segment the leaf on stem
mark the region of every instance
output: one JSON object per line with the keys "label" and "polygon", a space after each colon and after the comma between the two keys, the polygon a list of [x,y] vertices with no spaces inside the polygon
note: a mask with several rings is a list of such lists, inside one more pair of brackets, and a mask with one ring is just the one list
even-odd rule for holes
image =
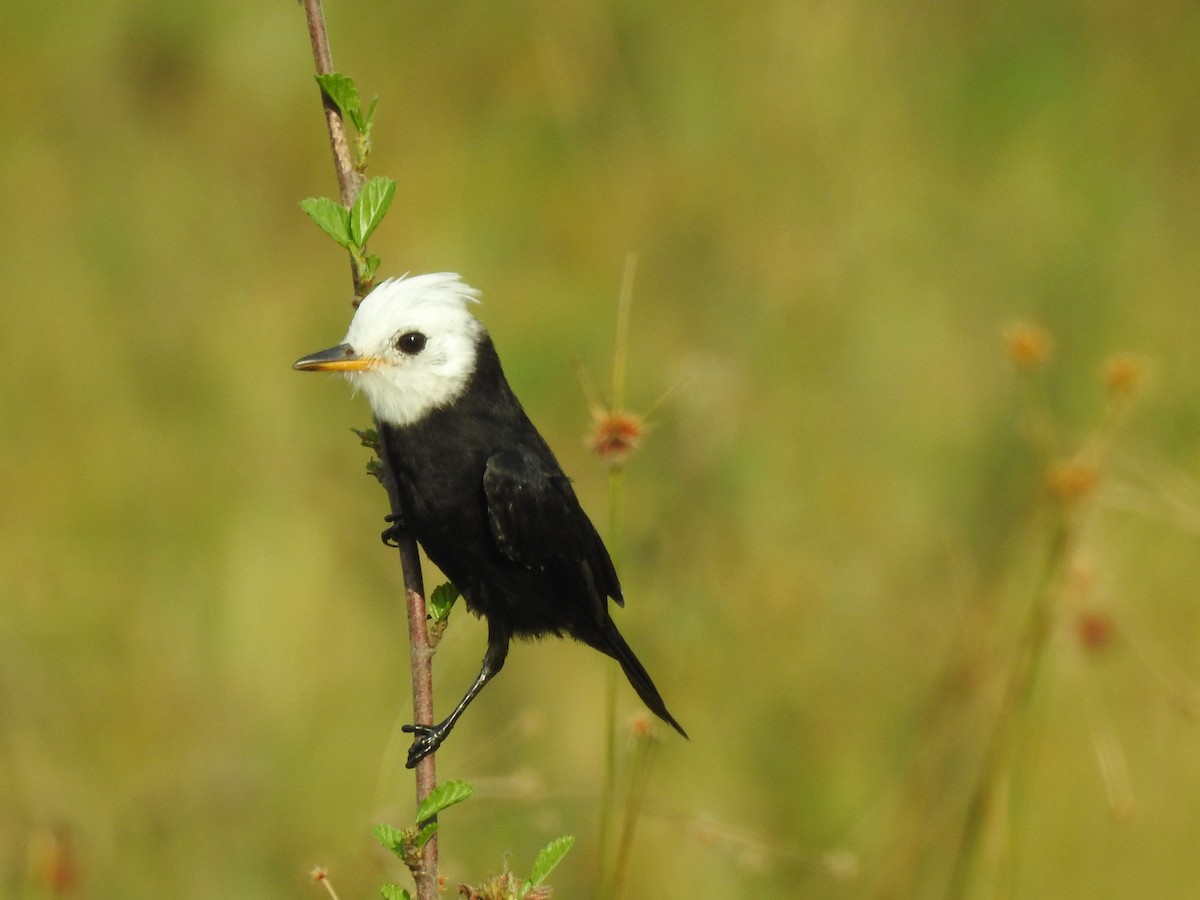
{"label": "leaf on stem", "polygon": [[421,829],[416,838],[415,844],[418,851],[422,850],[427,843],[436,833],[439,827],[437,822],[431,822]]}
{"label": "leaf on stem", "polygon": [[566,835],[551,842],[539,853],[534,863],[529,879],[521,888],[520,896],[524,897],[534,888],[543,883],[550,873],[561,861],[572,846],[575,840],[574,836]]}
{"label": "leaf on stem", "polygon": [[395,884],[386,884],[380,887],[380,893],[384,900],[411,900],[411,896],[407,890]]}
{"label": "leaf on stem", "polygon": [[365,247],[367,240],[380,223],[390,205],[396,190],[396,182],[390,178],[379,176],[368,179],[362,186],[352,205],[350,212],[350,234],[355,244],[360,247]]}
{"label": "leaf on stem", "polygon": [[427,612],[429,616],[435,623],[444,621],[448,618],[454,604],[460,596],[459,590],[451,583],[447,582],[436,587],[428,598],[427,605]]}
{"label": "leaf on stem", "polygon": [[469,783],[459,780],[451,780],[438,785],[421,803],[417,811],[416,818],[418,822],[424,822],[451,806],[463,801],[473,794],[474,789]]}
{"label": "leaf on stem", "polygon": [[351,229],[350,211],[325,196],[300,200],[300,207],[323,231],[342,247],[350,250],[354,244]]}
{"label": "leaf on stem", "polygon": [[361,122],[357,124],[358,134],[355,143],[356,170],[361,174],[365,172],[371,145],[371,134],[374,117],[378,103],[377,94],[371,101]]}
{"label": "leaf on stem", "polygon": [[369,140],[375,114],[379,98],[376,94],[372,99],[365,114],[363,126],[359,129],[364,140]]}
{"label": "leaf on stem", "polygon": [[383,846],[398,857],[404,859],[405,834],[403,830],[389,824],[381,823],[373,828],[373,834]]}
{"label": "leaf on stem", "polygon": [[351,120],[357,130],[363,132],[365,123],[361,111],[359,96],[353,79],[343,74],[334,72],[326,74],[319,74],[315,77],[322,90],[337,106],[341,112]]}
{"label": "leaf on stem", "polygon": [[361,280],[368,285],[372,282],[381,262],[379,256],[372,254],[366,254],[361,263],[359,269],[361,276]]}
{"label": "leaf on stem", "polygon": [[361,446],[373,450],[378,456],[379,452],[379,438],[378,433],[374,428],[368,427],[361,429],[352,428],[350,429],[360,440]]}

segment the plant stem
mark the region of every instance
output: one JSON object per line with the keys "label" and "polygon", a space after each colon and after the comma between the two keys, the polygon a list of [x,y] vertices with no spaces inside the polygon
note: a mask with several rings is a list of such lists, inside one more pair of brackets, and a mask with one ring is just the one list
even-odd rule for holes
{"label": "plant stem", "polygon": [[[423,581],[416,541],[406,530],[396,534],[405,588],[409,633],[414,722],[433,723],[432,654],[428,633]],[[337,106],[322,91],[322,99],[342,205],[350,209],[361,185],[361,177],[355,168],[342,115]],[[317,74],[328,74],[334,71],[321,0],[303,0]],[[413,872],[419,900],[436,900],[438,884],[438,844],[436,834],[423,846],[421,867]],[[418,807],[436,786],[435,761],[432,753],[419,763],[416,770],[416,800]],[[382,474],[380,479],[388,495],[391,513],[399,522],[403,522],[403,512],[391,464],[385,453],[380,452]],[[365,288],[351,259],[350,264],[356,297],[361,297]]]}
{"label": "plant stem", "polygon": [[[605,727],[606,733],[605,770],[600,805],[599,838],[599,877],[596,890],[598,900],[612,896],[618,887],[619,874],[616,867],[609,869],[609,846],[616,800],[618,738],[617,707],[619,683],[618,669],[610,666],[607,682]],[[609,410],[615,413],[623,409],[626,380],[629,323],[637,256],[631,252],[626,258],[618,302],[618,311],[614,342],[610,403]],[[606,541],[611,556],[619,570],[620,554],[620,512],[623,482],[623,469],[621,465],[611,465],[609,469]]]}
{"label": "plant stem", "polygon": [[614,357],[613,361],[611,407],[615,413],[624,410],[624,398],[626,379],[628,344],[629,321],[637,257],[636,253],[629,253],[626,257],[618,303],[618,315],[614,345]]}
{"label": "plant stem", "polygon": [[612,896],[619,899],[625,895],[626,883],[637,824],[643,806],[653,762],[654,753],[658,740],[649,726],[646,731],[637,736],[638,745],[632,768],[631,782],[627,799],[621,834],[612,871]]}
{"label": "plant stem", "polygon": [[[618,667],[609,666],[606,689],[606,708],[605,723],[606,739],[604,779],[601,797],[599,831],[599,851],[598,855],[600,876],[597,881],[596,897],[601,899],[610,896],[615,886],[609,866],[609,844],[616,799],[617,763],[617,701],[619,684]],[[607,542],[613,555],[618,557],[618,524],[622,479],[622,469],[611,467],[609,475]]]}
{"label": "plant stem", "polygon": [[[968,810],[962,837],[955,860],[947,896],[951,900],[966,897],[970,884],[970,875],[990,816],[1005,787],[1022,734],[1020,724],[1028,707],[1046,651],[1055,616],[1062,575],[1070,555],[1074,530],[1069,512],[1059,510],[1037,590],[1018,645],[1011,675],[1004,691]],[[1006,803],[1011,803],[1011,786]]]}

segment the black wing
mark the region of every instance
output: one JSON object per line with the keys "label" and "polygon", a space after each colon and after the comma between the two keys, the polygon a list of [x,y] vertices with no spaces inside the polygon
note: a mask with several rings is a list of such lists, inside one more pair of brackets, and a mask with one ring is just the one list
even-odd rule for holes
{"label": "black wing", "polygon": [[498,548],[508,559],[529,570],[545,573],[560,589],[576,597],[587,597],[593,604],[599,621],[607,618],[607,598],[611,597],[618,605],[624,605],[619,582],[609,554],[594,527],[580,506],[568,479],[556,465],[527,450],[516,449],[499,452],[488,459],[485,469],[483,482],[492,534]]}

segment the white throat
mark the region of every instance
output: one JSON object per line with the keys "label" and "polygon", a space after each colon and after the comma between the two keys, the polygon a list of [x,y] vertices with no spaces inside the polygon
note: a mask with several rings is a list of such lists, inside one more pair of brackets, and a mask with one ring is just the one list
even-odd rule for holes
{"label": "white throat", "polygon": [[465,371],[457,366],[452,370],[437,373],[419,372],[404,373],[396,378],[398,373],[382,371],[376,368],[347,374],[351,384],[365,394],[376,418],[393,426],[402,427],[418,423],[435,409],[452,405],[465,393],[474,370],[473,366]]}

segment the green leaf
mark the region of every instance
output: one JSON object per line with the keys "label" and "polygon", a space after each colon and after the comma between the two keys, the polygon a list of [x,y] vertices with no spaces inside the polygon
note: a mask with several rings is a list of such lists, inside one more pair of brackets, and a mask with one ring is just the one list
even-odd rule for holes
{"label": "green leaf", "polygon": [[362,120],[358,125],[358,133],[355,143],[355,169],[361,174],[365,171],[371,147],[371,134],[379,97],[375,95],[372,99]]}
{"label": "green leaf", "polygon": [[373,828],[373,834],[382,845],[394,854],[402,859],[404,850],[405,834],[403,830],[389,824],[382,823]]}
{"label": "green leaf", "polygon": [[384,900],[411,900],[411,896],[407,890],[395,884],[386,884],[380,887],[380,893]]}
{"label": "green leaf", "polygon": [[379,98],[378,95],[374,95],[369,105],[366,113],[364,117],[364,125],[360,130],[365,138],[369,138]]}
{"label": "green leaf", "polygon": [[322,230],[341,246],[350,249],[354,243],[351,232],[350,212],[329,198],[317,197],[300,200],[300,207]]}
{"label": "green leaf", "polygon": [[366,254],[360,266],[360,270],[361,280],[369,285],[372,282],[380,264],[380,259],[377,255],[371,254]]}
{"label": "green leaf", "polygon": [[446,582],[436,587],[428,599],[427,610],[429,617],[435,622],[441,622],[447,619],[454,604],[461,595],[453,584]]}
{"label": "green leaf", "polygon": [[355,243],[364,248],[369,237],[381,222],[392,200],[396,190],[396,182],[388,177],[378,176],[369,179],[363,184],[351,207],[350,216],[350,233]]}
{"label": "green leaf", "polygon": [[354,143],[354,153],[355,159],[353,164],[356,172],[361,175],[365,172],[369,155],[371,144],[369,137],[364,134],[359,134]]}
{"label": "green leaf", "polygon": [[416,838],[416,849],[420,852],[424,847],[437,831],[439,826],[437,822],[429,822],[425,827],[421,829]]}
{"label": "green leaf", "polygon": [[335,104],[344,115],[350,118],[356,129],[361,132],[363,128],[363,120],[361,112],[359,96],[353,79],[343,74],[336,73],[320,74],[315,76],[322,90]]}
{"label": "green leaf", "polygon": [[463,801],[472,795],[474,791],[473,787],[467,782],[458,780],[451,780],[438,785],[421,803],[417,811],[416,818],[418,822],[424,822],[451,806]]}
{"label": "green leaf", "polygon": [[373,450],[378,451],[379,445],[379,438],[378,433],[374,428],[368,427],[363,429],[352,428],[350,429],[360,440],[361,446]]}
{"label": "green leaf", "polygon": [[533,888],[541,885],[549,874],[560,862],[573,845],[575,838],[571,835],[566,835],[551,842],[539,853],[535,861],[528,881],[522,886],[519,896],[523,897]]}

